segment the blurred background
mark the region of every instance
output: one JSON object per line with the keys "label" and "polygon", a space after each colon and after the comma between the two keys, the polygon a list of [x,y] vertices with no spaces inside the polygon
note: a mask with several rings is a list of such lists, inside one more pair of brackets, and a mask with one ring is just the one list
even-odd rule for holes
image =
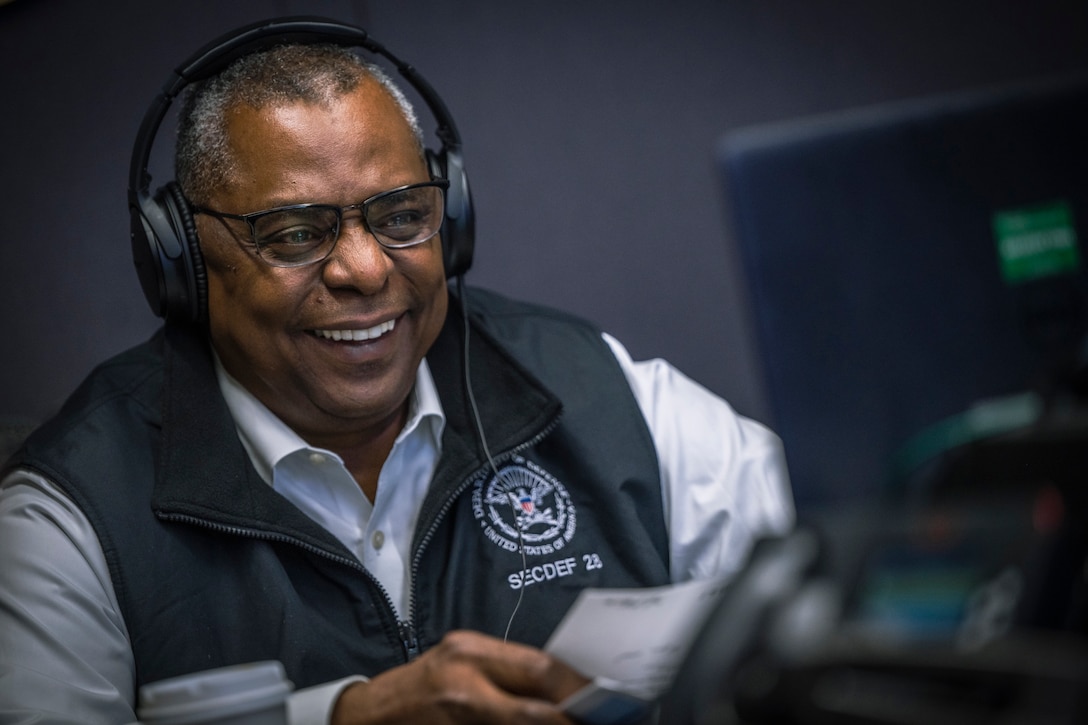
{"label": "blurred background", "polygon": [[[0,131],[5,146],[0,196],[5,224],[0,250],[0,336],[5,340],[0,387],[0,421],[35,422],[52,412],[95,363],[149,336],[158,324],[142,297],[130,262],[126,192],[130,147],[143,112],[172,69],[203,43],[239,25],[274,15],[313,13],[364,26],[382,43],[415,66],[437,88],[459,125],[477,210],[477,251],[469,282],[588,316],[627,344],[636,358],[664,357],[748,415],[776,426],[780,414],[771,394],[723,171],[720,140],[739,129],[893,102],[1077,75],[1088,70],[1088,4],[1074,0],[891,0],[735,1],[725,0],[500,2],[496,0],[236,0],[226,3],[210,0],[16,0],[0,5],[0,93],[6,101]],[[163,133],[153,187],[170,179],[170,134]],[[827,283],[826,270],[812,264],[797,279],[817,290]],[[846,487],[846,494],[866,493],[863,480]]]}

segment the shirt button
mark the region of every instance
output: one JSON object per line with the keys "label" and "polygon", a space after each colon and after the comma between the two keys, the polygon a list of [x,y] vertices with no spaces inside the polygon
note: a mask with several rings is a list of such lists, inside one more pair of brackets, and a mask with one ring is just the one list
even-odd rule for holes
{"label": "shirt button", "polygon": [[323,465],[327,459],[325,455],[317,452],[313,452],[309,454],[309,459],[312,464],[317,465]]}
{"label": "shirt button", "polygon": [[375,549],[380,550],[384,544],[385,537],[382,531],[379,530],[374,532],[372,536],[372,544]]}

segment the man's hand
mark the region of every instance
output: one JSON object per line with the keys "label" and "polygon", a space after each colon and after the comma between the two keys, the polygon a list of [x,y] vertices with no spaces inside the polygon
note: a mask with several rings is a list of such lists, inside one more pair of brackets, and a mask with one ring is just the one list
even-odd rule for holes
{"label": "man's hand", "polygon": [[545,723],[557,725],[571,724],[554,705],[587,684],[589,680],[544,652],[524,645],[509,643],[474,632],[450,632],[439,644],[410,663],[385,672],[366,683],[360,683],[346,689],[335,706],[331,722],[335,725],[358,725],[382,723],[441,725],[460,723]]}

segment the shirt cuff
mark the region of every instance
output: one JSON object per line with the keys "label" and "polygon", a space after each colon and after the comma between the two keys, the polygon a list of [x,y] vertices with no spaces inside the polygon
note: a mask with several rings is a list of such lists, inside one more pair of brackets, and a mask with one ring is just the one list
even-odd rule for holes
{"label": "shirt cuff", "polygon": [[289,696],[287,704],[289,725],[328,725],[335,705],[340,695],[348,686],[360,682],[368,682],[368,677],[354,676],[316,686],[295,691]]}

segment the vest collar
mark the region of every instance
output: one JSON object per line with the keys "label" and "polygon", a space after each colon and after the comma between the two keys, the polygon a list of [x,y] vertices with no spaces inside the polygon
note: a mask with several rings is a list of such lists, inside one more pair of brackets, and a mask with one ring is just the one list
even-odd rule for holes
{"label": "vest collar", "polygon": [[[562,403],[479,324],[473,321],[470,325],[468,365],[470,370],[471,385],[488,448],[494,458],[499,458],[543,436],[554,427],[562,411]],[[463,321],[460,301],[451,296],[450,311],[440,336],[427,356],[448,421],[443,436],[443,457],[435,481],[456,486],[487,462],[466,389]]]}
{"label": "vest collar", "polygon": [[255,531],[303,541],[307,544],[343,555],[346,551],[337,540],[264,482],[250,462],[216,382],[211,349],[202,330],[167,324],[165,330],[163,416],[161,455],[151,504],[159,518],[183,520],[242,533]]}

